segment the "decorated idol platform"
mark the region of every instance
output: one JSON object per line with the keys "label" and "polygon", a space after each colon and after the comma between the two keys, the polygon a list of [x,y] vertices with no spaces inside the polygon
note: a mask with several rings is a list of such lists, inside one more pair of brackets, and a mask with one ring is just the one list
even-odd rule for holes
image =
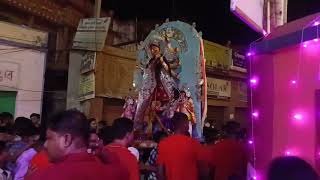
{"label": "decorated idol platform", "polygon": [[195,25],[191,25],[183,22],[177,21],[169,22],[167,21],[160,26],[156,26],[139,46],[137,61],[137,71],[135,72],[134,83],[135,90],[138,92],[138,98],[128,96],[124,108],[123,116],[134,120],[136,130],[145,135],[151,137],[154,132],[161,130],[171,134],[173,129],[171,119],[173,116],[174,112],[183,112],[188,116],[189,122],[189,132],[192,137],[201,139],[202,135],[202,129],[204,120],[206,116],[207,99],[206,86],[206,77],[204,52],[201,34],[195,29]]}

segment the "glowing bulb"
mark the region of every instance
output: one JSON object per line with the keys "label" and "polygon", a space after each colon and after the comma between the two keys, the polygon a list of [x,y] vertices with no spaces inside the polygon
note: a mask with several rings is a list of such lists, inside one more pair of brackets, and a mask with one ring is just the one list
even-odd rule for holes
{"label": "glowing bulb", "polygon": [[319,21],[315,21],[317,22],[314,22],[314,26],[318,26],[320,23]]}
{"label": "glowing bulb", "polygon": [[254,54],[250,52],[249,53],[248,51],[247,56],[252,56]]}
{"label": "glowing bulb", "polygon": [[253,112],[252,115],[253,117],[257,118],[259,115],[259,113],[257,112]]}
{"label": "glowing bulb", "polygon": [[304,48],[307,48],[308,45],[305,43],[303,45]]}
{"label": "glowing bulb", "polygon": [[255,176],[252,177],[254,178],[252,179],[257,180],[257,177]]}
{"label": "glowing bulb", "polygon": [[295,114],[294,117],[295,120],[302,120],[303,116],[300,114]]}
{"label": "glowing bulb", "polygon": [[253,78],[251,80],[250,78],[250,83],[253,84],[257,84],[257,79]]}
{"label": "glowing bulb", "polygon": [[254,143],[252,142],[254,141],[250,140],[247,142],[251,145]]}
{"label": "glowing bulb", "polygon": [[317,37],[315,40],[314,38],[314,42],[318,42],[319,40]]}
{"label": "glowing bulb", "polygon": [[292,80],[291,83],[292,84],[296,84],[298,82],[296,80]]}
{"label": "glowing bulb", "polygon": [[290,156],[291,154],[291,152],[290,151],[286,151],[285,154],[286,156]]}

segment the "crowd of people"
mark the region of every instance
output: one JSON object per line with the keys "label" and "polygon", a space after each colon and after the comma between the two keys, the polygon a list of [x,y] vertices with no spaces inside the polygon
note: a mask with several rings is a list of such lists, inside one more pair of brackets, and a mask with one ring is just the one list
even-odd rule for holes
{"label": "crowd of people", "polygon": [[[32,114],[30,118],[19,117],[14,120],[13,115],[5,112],[0,114],[0,180],[40,180],[44,179],[51,180],[136,180],[142,179],[155,180],[195,180],[199,179],[226,180],[247,180],[247,166],[250,161],[250,151],[244,139],[245,137],[238,124],[234,122],[228,122],[219,134],[205,129],[206,143],[201,143],[190,137],[188,117],[183,113],[175,113],[172,119],[174,130],[172,134],[160,131],[153,134],[153,140],[156,144],[146,158],[142,157],[141,149],[134,142],[134,124],[132,120],[125,118],[114,119],[112,126],[108,126],[104,123],[98,123],[93,119],[89,119],[82,113],[76,110],[66,110],[55,115],[47,122],[45,131],[40,128],[40,114]],[[296,157],[281,157],[276,159],[271,164],[267,176],[268,180],[317,180],[318,176],[315,170],[306,162]],[[46,132],[46,136],[40,136],[41,132]]]}

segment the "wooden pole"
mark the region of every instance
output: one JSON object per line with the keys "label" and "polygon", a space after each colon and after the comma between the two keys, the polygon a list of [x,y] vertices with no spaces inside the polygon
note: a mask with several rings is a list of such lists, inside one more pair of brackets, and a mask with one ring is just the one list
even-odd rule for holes
{"label": "wooden pole", "polygon": [[95,18],[99,18],[101,13],[101,0],[95,0],[94,12],[94,16]]}
{"label": "wooden pole", "polygon": [[[89,113],[89,117],[91,118],[95,118],[98,122],[103,120],[103,111],[104,105],[103,98],[99,97],[96,96],[95,98],[88,100],[90,102]],[[95,0],[95,5],[93,10],[93,14],[94,18],[100,18],[101,6],[101,0]],[[96,54],[96,58],[97,56],[97,52],[95,52]],[[96,92],[96,88],[95,86],[95,90]]]}

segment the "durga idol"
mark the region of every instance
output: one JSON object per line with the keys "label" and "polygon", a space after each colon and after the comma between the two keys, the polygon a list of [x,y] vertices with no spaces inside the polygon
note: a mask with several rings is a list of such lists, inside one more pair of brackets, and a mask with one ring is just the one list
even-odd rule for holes
{"label": "durga idol", "polygon": [[[170,105],[175,99],[179,98],[179,93],[177,89],[175,80],[178,80],[179,78],[178,74],[173,70],[178,68],[180,64],[178,59],[172,62],[168,62],[166,58],[162,54],[160,48],[160,43],[156,41],[153,42],[148,46],[152,56],[148,62],[144,69],[142,89],[140,90],[137,109],[135,121],[142,121],[146,115],[145,112],[150,112],[151,104],[156,101],[159,105],[157,109],[152,108],[152,111],[156,111],[156,113],[160,116],[165,114],[168,115],[170,110]],[[155,120],[151,119],[148,124]]]}

